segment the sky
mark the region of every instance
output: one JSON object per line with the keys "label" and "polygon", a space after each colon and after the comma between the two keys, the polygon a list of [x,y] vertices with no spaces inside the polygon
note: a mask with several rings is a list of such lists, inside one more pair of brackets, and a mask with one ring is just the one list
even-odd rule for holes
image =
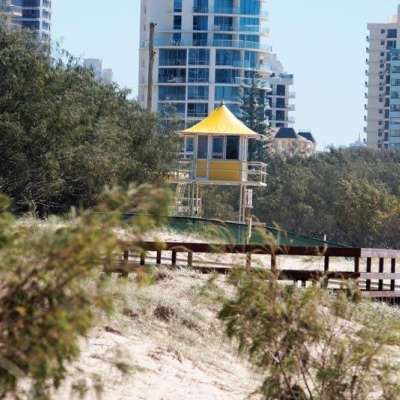
{"label": "sky", "polygon": [[[295,82],[293,89],[297,96],[294,102],[296,110],[293,114],[296,120],[295,129],[310,129],[316,138],[321,149],[331,145],[347,145],[356,140],[359,134],[363,136],[366,70],[367,22],[387,22],[396,12],[400,0],[269,0],[269,13],[270,43],[282,62],[286,72],[294,74]],[[77,57],[86,58],[102,58],[104,68],[113,68],[114,78],[121,86],[131,89],[133,95],[137,96],[140,0],[121,0],[114,2],[107,0],[53,0],[52,37],[64,48]]]}

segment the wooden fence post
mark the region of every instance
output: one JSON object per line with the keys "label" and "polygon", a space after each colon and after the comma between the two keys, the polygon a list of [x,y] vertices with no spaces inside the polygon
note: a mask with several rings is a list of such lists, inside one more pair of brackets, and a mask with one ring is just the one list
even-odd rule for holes
{"label": "wooden fence post", "polygon": [[329,280],[327,276],[326,275],[329,271],[330,261],[330,257],[327,255],[325,255],[324,260],[324,270],[325,276],[323,277],[322,286],[324,288],[328,288],[329,282]]}
{"label": "wooden fence post", "polygon": [[140,255],[140,264],[141,266],[145,266],[145,252],[141,252]]}
{"label": "wooden fence post", "polygon": [[193,264],[193,252],[189,251],[191,252],[188,252],[188,267],[191,268],[192,268]]}
{"label": "wooden fence post", "polygon": [[157,250],[156,263],[157,265],[161,265],[162,259],[162,252],[159,250]]}
{"label": "wooden fence post", "polygon": [[[371,257],[368,257],[367,260],[366,272],[369,273],[371,272],[372,265],[372,261]],[[366,291],[370,291],[371,289],[371,281],[372,280],[368,279],[366,281]]]}
{"label": "wooden fence post", "polygon": [[[396,258],[392,258],[391,261],[391,273],[396,273]],[[395,285],[396,281],[393,279],[390,284],[390,289],[391,291],[395,291],[396,290]]]}
{"label": "wooden fence post", "polygon": [[271,253],[271,267],[273,273],[274,271],[274,274],[277,270],[277,260],[276,255],[275,253]]}
{"label": "wooden fence post", "polygon": [[[379,273],[384,273],[384,258],[379,258]],[[381,291],[383,290],[383,279],[379,279],[378,282],[378,290]]]}
{"label": "wooden fence post", "polygon": [[177,252],[176,250],[172,250],[171,263],[173,267],[176,266],[177,256]]}
{"label": "wooden fence post", "polygon": [[129,251],[127,250],[126,249],[123,253],[123,270],[120,276],[125,278],[128,277],[128,271],[129,255]]}

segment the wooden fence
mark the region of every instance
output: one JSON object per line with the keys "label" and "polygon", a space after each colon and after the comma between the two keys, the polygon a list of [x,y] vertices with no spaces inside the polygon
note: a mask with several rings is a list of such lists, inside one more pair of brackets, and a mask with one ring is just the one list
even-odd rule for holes
{"label": "wooden fence", "polygon": [[[400,287],[395,282],[400,279],[400,272],[396,272],[396,262],[400,257],[400,251],[396,250],[353,248],[295,247],[275,247],[256,245],[235,245],[200,243],[183,243],[171,242],[162,244],[154,242],[145,242],[138,245],[123,244],[124,252],[117,268],[113,268],[111,272],[127,274],[138,267],[148,265],[176,267],[187,267],[205,273],[213,272],[226,274],[241,261],[247,269],[251,270],[255,263],[253,259],[260,255],[269,256],[268,260],[264,260],[262,266],[275,272],[280,280],[291,281],[303,286],[313,282],[323,280],[327,286],[340,287],[340,281],[351,279],[356,280],[364,296],[376,299],[391,299],[400,298]],[[279,257],[305,256],[322,260],[319,268],[279,269]],[[335,258],[344,259],[352,264],[344,270],[331,270],[331,261]],[[219,255],[219,259],[227,255],[238,256],[238,261],[225,262],[204,260],[204,255],[211,257]],[[203,255],[203,259],[199,259],[198,255]]]}

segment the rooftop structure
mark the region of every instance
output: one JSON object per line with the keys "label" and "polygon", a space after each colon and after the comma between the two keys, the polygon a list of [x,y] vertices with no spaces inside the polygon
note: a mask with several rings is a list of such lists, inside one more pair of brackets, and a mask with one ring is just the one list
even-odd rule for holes
{"label": "rooftop structure", "polygon": [[275,154],[278,154],[284,157],[293,157],[295,156],[308,157],[316,153],[316,141],[314,137],[311,132],[307,131],[302,131],[297,133],[293,128],[280,128],[275,134],[269,146],[269,151]]}

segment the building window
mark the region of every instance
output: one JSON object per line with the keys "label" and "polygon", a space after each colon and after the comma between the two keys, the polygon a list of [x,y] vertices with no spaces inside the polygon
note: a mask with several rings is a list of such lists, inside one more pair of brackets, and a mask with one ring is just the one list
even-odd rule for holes
{"label": "building window", "polygon": [[176,30],[181,30],[182,28],[182,16],[178,15],[175,15],[173,18],[173,29]]}
{"label": "building window", "polygon": [[184,101],[186,98],[186,90],[185,86],[159,86],[159,101],[166,101],[173,100]]}
{"label": "building window", "polygon": [[277,85],[276,90],[276,95],[279,96],[285,96],[286,94],[286,86],[284,85]]}
{"label": "building window", "polygon": [[208,100],[209,94],[209,87],[207,86],[189,86],[188,89],[188,99],[191,100]]}
{"label": "building window", "polygon": [[193,46],[207,46],[208,44],[208,34],[206,33],[194,33],[193,36]]}
{"label": "building window", "polygon": [[257,67],[257,53],[255,52],[247,51],[245,52],[244,61],[244,67],[247,68],[252,69],[256,69]]}
{"label": "building window", "polygon": [[276,120],[279,121],[284,121],[286,120],[285,111],[278,110],[277,112],[276,110]]}
{"label": "building window", "polygon": [[240,70],[232,69],[216,69],[216,73],[215,82],[217,83],[236,84],[240,84]]}
{"label": "building window", "polygon": [[24,0],[23,3],[24,4],[16,4],[18,5],[26,7],[40,7],[40,0]]}
{"label": "building window", "polygon": [[258,35],[245,35],[241,34],[240,37],[240,47],[249,48],[259,48],[259,44],[260,38]]}
{"label": "building window", "polygon": [[388,40],[387,43],[387,49],[395,49],[396,47],[396,41],[390,40]]}
{"label": "building window", "polygon": [[23,9],[22,16],[22,18],[33,19],[39,19],[40,17],[40,10],[38,9]]}
{"label": "building window", "polygon": [[198,13],[208,13],[208,0],[194,0],[193,7],[193,12]]}
{"label": "building window", "polygon": [[387,32],[387,38],[397,38],[397,29],[388,29]]}
{"label": "building window", "polygon": [[159,71],[159,82],[162,83],[185,83],[186,79],[186,69],[182,68],[160,68]]}
{"label": "building window", "polygon": [[181,66],[186,65],[186,50],[170,49],[160,49],[159,52],[159,65],[162,66]]}
{"label": "building window", "polygon": [[215,47],[233,47],[234,44],[232,39],[232,35],[230,34],[214,34],[214,43],[213,43]]}
{"label": "building window", "polygon": [[196,31],[208,31],[208,17],[206,16],[194,16],[193,19],[193,30]]}
{"label": "building window", "polygon": [[175,116],[173,115],[183,118],[185,117],[185,104],[183,103],[159,103],[158,106],[158,110],[163,116],[168,117]]}
{"label": "building window", "polygon": [[189,65],[209,65],[209,50],[207,49],[190,49],[189,52]]}
{"label": "building window", "polygon": [[255,15],[259,15],[261,9],[260,0],[241,0],[240,9],[240,13],[242,14]]}
{"label": "building window", "polygon": [[206,103],[188,103],[187,114],[188,117],[203,118],[207,117],[208,113],[208,104]]}
{"label": "building window", "polygon": [[213,137],[212,150],[212,158],[215,159],[223,159],[224,157],[223,151],[224,147],[224,137]]}
{"label": "building window", "polygon": [[215,13],[228,14],[233,14],[234,10],[234,0],[215,0]]}
{"label": "building window", "polygon": [[238,160],[239,158],[239,146],[240,140],[239,136],[228,136],[226,142],[226,159],[229,160]]}
{"label": "building window", "polygon": [[240,50],[216,49],[216,65],[225,65],[237,67],[241,67],[242,63],[241,62],[241,54]]}
{"label": "building window", "polygon": [[276,101],[276,108],[286,108],[286,105],[285,98],[277,98]]}
{"label": "building window", "polygon": [[174,0],[174,12],[181,13],[182,11],[182,0]]}
{"label": "building window", "polygon": [[231,86],[216,86],[215,91],[215,100],[218,101],[239,102],[240,100],[240,91],[239,87]]}
{"label": "building window", "polygon": [[224,32],[228,31],[233,31],[233,17],[221,16],[215,16],[214,19],[214,30],[216,31],[220,31]]}
{"label": "building window", "polygon": [[190,68],[189,70],[189,74],[188,81],[194,83],[208,83],[209,81],[209,69],[205,68]]}
{"label": "building window", "polygon": [[208,136],[199,136],[198,139],[198,151],[197,158],[200,159],[207,159],[208,157]]}
{"label": "building window", "polygon": [[240,31],[245,32],[259,32],[260,30],[260,19],[258,18],[247,17],[243,17],[241,18],[240,19]]}

